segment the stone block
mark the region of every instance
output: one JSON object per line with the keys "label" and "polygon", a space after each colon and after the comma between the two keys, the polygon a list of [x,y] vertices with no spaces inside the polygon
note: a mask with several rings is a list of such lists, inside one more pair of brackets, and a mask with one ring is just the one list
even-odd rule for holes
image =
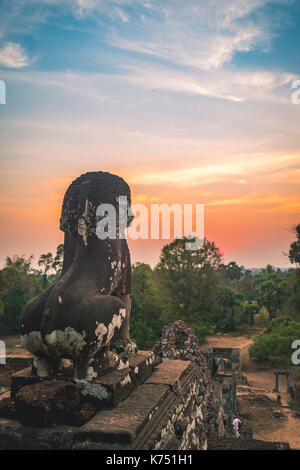
{"label": "stone block", "polygon": [[16,420],[2,418],[0,421],[0,450],[64,450],[71,449],[75,434],[78,428],[63,425],[59,425],[54,427],[40,428],[29,427]]}
{"label": "stone block", "polygon": [[18,391],[22,388],[28,385],[32,385],[41,382],[42,380],[41,378],[35,375],[32,375],[32,367],[28,367],[24,369],[19,371],[12,375],[11,380],[11,394],[12,398],[14,398]]}
{"label": "stone block", "polygon": [[92,381],[94,382],[86,382],[81,384],[81,393],[85,399],[90,401],[98,410],[103,409],[112,408],[122,401],[140,384],[153,372],[154,354],[151,352],[142,352],[142,351],[129,357],[129,366],[123,369],[113,371],[97,378]]}
{"label": "stone block", "polygon": [[10,392],[6,392],[0,395],[0,417],[3,418],[13,418],[14,416],[15,408],[13,400],[11,398]]}
{"label": "stone block", "polygon": [[83,426],[75,439],[83,441],[89,439],[96,441],[101,441],[115,443],[124,443],[128,444],[132,443],[141,429],[151,418],[154,411],[166,397],[170,390],[168,385],[147,385],[143,384],[133,391],[127,399],[111,410],[104,410],[97,413],[96,416]]}
{"label": "stone block", "polygon": [[58,381],[45,381],[31,385],[27,385],[18,391],[15,397],[16,415],[24,422],[32,426],[51,426],[55,424],[67,424],[80,425],[87,421],[95,414],[95,410],[91,404],[81,404],[80,387],[70,382]]}

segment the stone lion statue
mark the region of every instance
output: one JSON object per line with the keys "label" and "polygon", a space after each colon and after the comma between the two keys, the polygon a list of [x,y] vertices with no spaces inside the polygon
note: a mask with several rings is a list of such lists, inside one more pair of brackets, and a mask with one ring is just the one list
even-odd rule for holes
{"label": "stone lion statue", "polygon": [[[60,222],[60,229],[65,232],[64,243],[64,257],[62,271],[58,280],[38,296],[30,300],[24,307],[21,317],[21,332],[25,346],[34,356],[33,371],[43,378],[58,372],[62,358],[73,360],[74,370],[74,378],[78,380],[91,380],[106,369],[114,356],[116,366],[126,362],[126,355],[135,350],[135,343],[130,340],[129,332],[131,278],[130,255],[126,239],[120,237],[100,239],[96,232],[100,217],[96,215],[99,204],[110,204],[116,209],[116,226],[120,223],[118,209],[120,196],[126,196],[129,208],[131,203],[130,188],[122,178],[107,172],[98,171],[85,173],[73,181],[67,190],[64,197]],[[126,221],[128,227],[132,218],[126,211]]]}

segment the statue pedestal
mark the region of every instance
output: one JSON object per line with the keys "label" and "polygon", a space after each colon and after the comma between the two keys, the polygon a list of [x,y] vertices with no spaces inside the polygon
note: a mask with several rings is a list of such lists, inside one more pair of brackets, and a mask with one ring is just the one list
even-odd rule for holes
{"label": "statue pedestal", "polygon": [[[135,387],[144,381],[153,371],[154,355],[152,352],[141,351],[129,357],[129,367],[115,370],[100,377],[95,379],[91,382],[76,382],[81,390],[82,397],[88,401],[92,402],[96,409],[110,408],[117,405],[121,401],[125,399]],[[11,395],[14,400],[20,389],[26,386],[40,383],[44,380],[49,380],[49,378],[42,379],[39,377],[31,374],[31,369],[30,367],[13,375],[11,381]],[[55,380],[68,380],[68,375],[62,375],[55,377]],[[68,374],[72,377],[72,373]]]}
{"label": "statue pedestal", "polygon": [[[198,365],[189,361],[173,360],[165,360],[153,370],[153,352],[143,352],[131,357],[129,368],[111,372],[92,384],[94,388],[98,386],[102,387],[102,400],[86,388],[81,388],[82,397],[99,409],[94,416],[81,426],[74,426],[58,423],[54,426],[34,427],[14,413],[13,406],[14,401],[7,396],[0,400],[0,449],[104,449],[108,450],[129,449],[206,449],[205,433],[199,435],[199,423],[203,419],[202,410],[204,392],[203,375]],[[14,375],[12,382],[12,394],[16,399],[32,379],[27,370]]]}

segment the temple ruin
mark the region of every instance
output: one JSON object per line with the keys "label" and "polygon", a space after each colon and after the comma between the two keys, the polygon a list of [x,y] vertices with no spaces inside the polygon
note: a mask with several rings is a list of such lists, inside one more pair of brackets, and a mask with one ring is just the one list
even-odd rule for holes
{"label": "temple ruin", "polygon": [[[64,198],[60,226],[65,233],[65,249],[61,277],[40,295],[28,302],[22,313],[21,330],[27,349],[31,354],[21,359],[10,357],[8,364],[0,367],[11,367],[15,371],[11,378],[11,386],[0,394],[0,449],[92,449],[119,450],[123,449],[200,450],[222,446],[230,436],[232,417],[237,411],[236,380],[240,373],[240,355],[237,349],[212,348],[206,355],[202,353],[196,335],[180,320],[164,327],[161,339],[151,351],[138,351],[134,341],[129,335],[131,278],[130,256],[126,240],[121,238],[100,240],[97,236],[97,224],[102,220],[97,211],[98,204],[107,203],[117,207],[119,197],[125,195],[130,202],[130,189],[123,179],[105,172],[91,172],[80,176],[69,187]],[[248,439],[248,445],[267,447],[259,441],[255,445]],[[131,221],[127,213],[125,226]],[[272,448],[282,448],[274,442]],[[119,218],[116,227],[121,225]]]}

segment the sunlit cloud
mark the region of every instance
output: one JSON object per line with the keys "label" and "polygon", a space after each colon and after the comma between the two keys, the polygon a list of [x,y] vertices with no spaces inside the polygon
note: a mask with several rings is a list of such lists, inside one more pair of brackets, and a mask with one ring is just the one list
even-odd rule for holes
{"label": "sunlit cloud", "polygon": [[8,68],[17,69],[23,68],[28,66],[30,62],[28,57],[24,49],[17,43],[9,42],[4,45],[0,50],[0,65]]}
{"label": "sunlit cloud", "polygon": [[195,167],[175,170],[141,173],[137,176],[139,180],[144,182],[145,184],[172,183],[182,186],[191,186],[215,182],[220,180],[224,181],[226,178],[234,176],[246,176],[248,177],[259,174],[262,170],[265,176],[269,170],[275,171],[274,169],[286,164],[286,162],[296,162],[300,163],[300,155],[257,155],[242,155],[231,158],[227,158],[227,162],[217,162],[213,164],[202,165],[201,167]]}
{"label": "sunlit cloud", "polygon": [[217,72],[211,73],[202,72],[197,74],[176,71],[160,66],[136,66],[132,65],[127,67],[130,71],[122,76],[131,82],[150,89],[185,93],[195,95],[200,95],[240,102],[251,99],[260,100],[273,100],[281,102],[288,102],[291,96],[285,96],[279,93],[276,93],[276,89],[289,83],[296,78],[296,75],[287,73],[275,73],[262,70],[253,72],[249,71],[240,72],[228,69],[223,69]]}
{"label": "sunlit cloud", "polygon": [[152,17],[143,22],[143,35],[138,28],[132,39],[116,34],[110,38],[110,43],[116,47],[126,50],[161,58],[169,62],[193,67],[203,70],[216,69],[231,61],[236,52],[247,52],[259,46],[267,50],[274,33],[269,18],[262,15],[254,23],[250,15],[259,10],[269,3],[268,0],[246,1],[223,0],[198,3],[188,0],[183,3],[177,0],[165,2],[162,6],[161,2],[156,1],[148,2],[158,13],[155,19]]}
{"label": "sunlit cloud", "polygon": [[[64,191],[73,179],[86,171],[103,170],[118,174],[131,184],[133,202],[152,203],[203,203],[205,207],[205,231],[208,238],[215,240],[227,257],[247,265],[276,264],[287,265],[282,255],[291,239],[285,228],[298,221],[300,172],[299,107],[291,104],[291,82],[298,77],[299,64],[283,56],[286,50],[296,51],[288,32],[296,3],[291,0],[210,0],[203,2],[191,0],[16,0],[3,0],[0,21],[0,51],[1,79],[6,82],[8,93],[7,105],[1,108],[0,213],[2,225],[0,255],[52,251],[62,239],[58,221]],[[156,263],[163,241],[145,245],[138,242],[132,245],[132,259]]]}

